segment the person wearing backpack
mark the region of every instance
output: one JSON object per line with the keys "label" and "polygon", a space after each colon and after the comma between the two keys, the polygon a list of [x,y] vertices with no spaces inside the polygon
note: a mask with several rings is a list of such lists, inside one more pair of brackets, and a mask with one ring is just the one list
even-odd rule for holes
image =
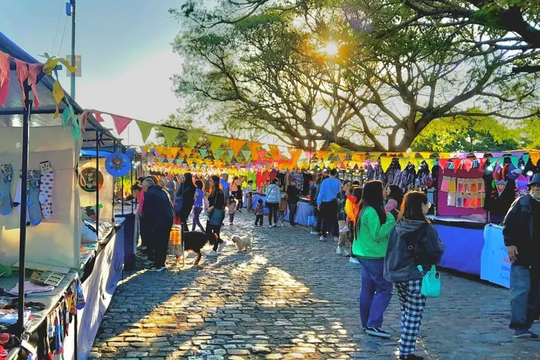
{"label": "person wearing backpack", "polygon": [[426,297],[421,293],[423,274],[418,268],[420,264],[425,271],[441,260],[444,250],[444,245],[438,236],[437,232],[425,216],[431,206],[424,192],[414,191],[406,194],[396,225],[391,231],[384,264],[384,275],[385,279],[394,283],[401,305],[401,324],[402,332],[399,347],[399,359],[423,359],[423,357],[414,354],[417,337],[420,329],[422,316],[426,301]]}
{"label": "person wearing backpack", "polygon": [[383,278],[384,258],[386,253],[390,231],[396,222],[392,215],[387,215],[384,209],[383,194],[383,185],[381,181],[368,181],[364,186],[357,219],[355,237],[353,242],[352,253],[358,260],[361,266],[360,316],[363,328],[368,335],[384,338],[389,338],[390,334],[382,329],[383,317],[392,296],[392,283]]}

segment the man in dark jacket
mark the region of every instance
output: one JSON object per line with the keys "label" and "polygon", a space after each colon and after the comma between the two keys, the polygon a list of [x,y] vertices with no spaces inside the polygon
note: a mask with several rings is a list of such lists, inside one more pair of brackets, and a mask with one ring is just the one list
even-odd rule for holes
{"label": "man in dark jacket", "polygon": [[297,207],[300,197],[300,193],[297,184],[297,180],[293,178],[290,182],[286,189],[287,199],[289,210],[289,222],[291,226],[295,226],[295,218],[297,211]]}
{"label": "man in dark jacket", "polygon": [[534,175],[528,186],[529,194],[518,199],[513,203],[505,218],[503,231],[504,239],[509,257],[512,262],[510,276],[511,308],[511,319],[510,328],[514,330],[514,337],[535,340],[540,340],[539,336],[529,331],[534,321],[535,313],[540,301],[540,173]]}
{"label": "man in dark jacket", "polygon": [[163,188],[159,186],[151,179],[145,179],[142,187],[146,190],[143,209],[143,216],[151,231],[153,239],[151,249],[149,249],[148,256],[153,255],[154,265],[150,270],[153,271],[163,271],[165,268],[165,262],[167,254],[168,244],[170,233],[174,218],[174,214],[171,201],[169,195]]}

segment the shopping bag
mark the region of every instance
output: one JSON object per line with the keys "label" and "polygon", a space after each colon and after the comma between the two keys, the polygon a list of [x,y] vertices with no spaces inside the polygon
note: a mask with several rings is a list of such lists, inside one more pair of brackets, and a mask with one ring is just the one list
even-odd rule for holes
{"label": "shopping bag", "polygon": [[421,290],[421,294],[429,298],[435,298],[440,296],[441,290],[441,281],[440,274],[437,270],[435,265],[432,265],[430,270],[424,273],[422,265],[418,265],[418,269],[422,272],[423,276]]}
{"label": "shopping bag", "polygon": [[209,220],[209,225],[216,226],[221,226],[225,217],[225,211],[223,210],[215,209],[211,212]]}

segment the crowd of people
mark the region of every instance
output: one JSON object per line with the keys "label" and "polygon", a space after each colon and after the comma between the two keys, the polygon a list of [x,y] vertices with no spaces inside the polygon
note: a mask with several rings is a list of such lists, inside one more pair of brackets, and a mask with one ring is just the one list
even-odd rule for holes
{"label": "crowd of people", "polygon": [[[401,307],[401,336],[399,344],[400,359],[423,359],[415,353],[415,346],[427,297],[422,292],[423,278],[427,271],[442,259],[444,244],[426,216],[431,206],[425,193],[420,191],[410,191],[403,195],[401,188],[393,185],[386,186],[380,181],[374,180],[363,183],[340,180],[334,169],[309,181],[309,193],[306,199],[312,204],[315,217],[312,233],[318,235],[320,240],[331,238],[338,242],[337,253],[350,256],[352,262],[360,263],[362,284],[359,298],[360,320],[366,334],[387,339],[391,335],[383,329],[383,318],[395,288]],[[296,226],[294,221],[301,195],[297,180],[287,175],[282,183],[277,177],[269,181],[265,188],[266,201],[259,197],[253,205],[255,189],[251,180],[235,177],[230,182],[227,174],[207,176],[194,178],[189,172],[182,176],[150,177],[140,179],[142,186],[133,186],[134,193],[139,199],[138,213],[141,220],[141,236],[152,271],[162,271],[165,267],[168,237],[173,223],[181,226],[184,231],[188,231],[188,217],[192,214],[192,231],[198,228],[213,237],[213,249],[206,256],[217,256],[226,244],[219,234],[227,214],[230,226],[234,224],[235,214],[242,211],[243,205],[247,203],[247,210],[254,213],[255,225],[263,225],[264,213],[268,212],[268,226],[273,229],[278,224],[278,214],[285,206],[289,211],[290,226]],[[513,262],[511,271],[512,317],[511,327],[516,338],[539,339],[530,330],[540,298],[540,264],[537,256],[532,255],[540,249],[540,174],[536,174],[529,185],[530,194],[517,200],[509,211],[505,224],[504,235],[510,258]],[[200,218],[204,210],[208,216],[206,226],[202,225]]]}

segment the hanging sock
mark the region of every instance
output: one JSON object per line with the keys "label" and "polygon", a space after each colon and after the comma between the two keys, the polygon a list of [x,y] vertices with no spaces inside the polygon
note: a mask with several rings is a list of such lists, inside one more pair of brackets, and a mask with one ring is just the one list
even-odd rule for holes
{"label": "hanging sock", "polygon": [[53,216],[53,209],[52,198],[54,182],[54,171],[49,161],[45,161],[40,164],[41,170],[41,179],[39,197],[39,201],[41,205],[42,213],[44,219],[51,219]]}
{"label": "hanging sock", "polygon": [[13,168],[11,164],[2,164],[0,167],[1,174],[0,195],[0,214],[5,216],[10,214],[13,210],[13,201],[11,192],[13,175]]}
{"label": "hanging sock", "polygon": [[28,200],[27,204],[29,213],[29,220],[31,225],[36,226],[40,224],[43,219],[40,202],[40,183],[41,175],[40,170],[30,170],[28,174],[29,183]]}

